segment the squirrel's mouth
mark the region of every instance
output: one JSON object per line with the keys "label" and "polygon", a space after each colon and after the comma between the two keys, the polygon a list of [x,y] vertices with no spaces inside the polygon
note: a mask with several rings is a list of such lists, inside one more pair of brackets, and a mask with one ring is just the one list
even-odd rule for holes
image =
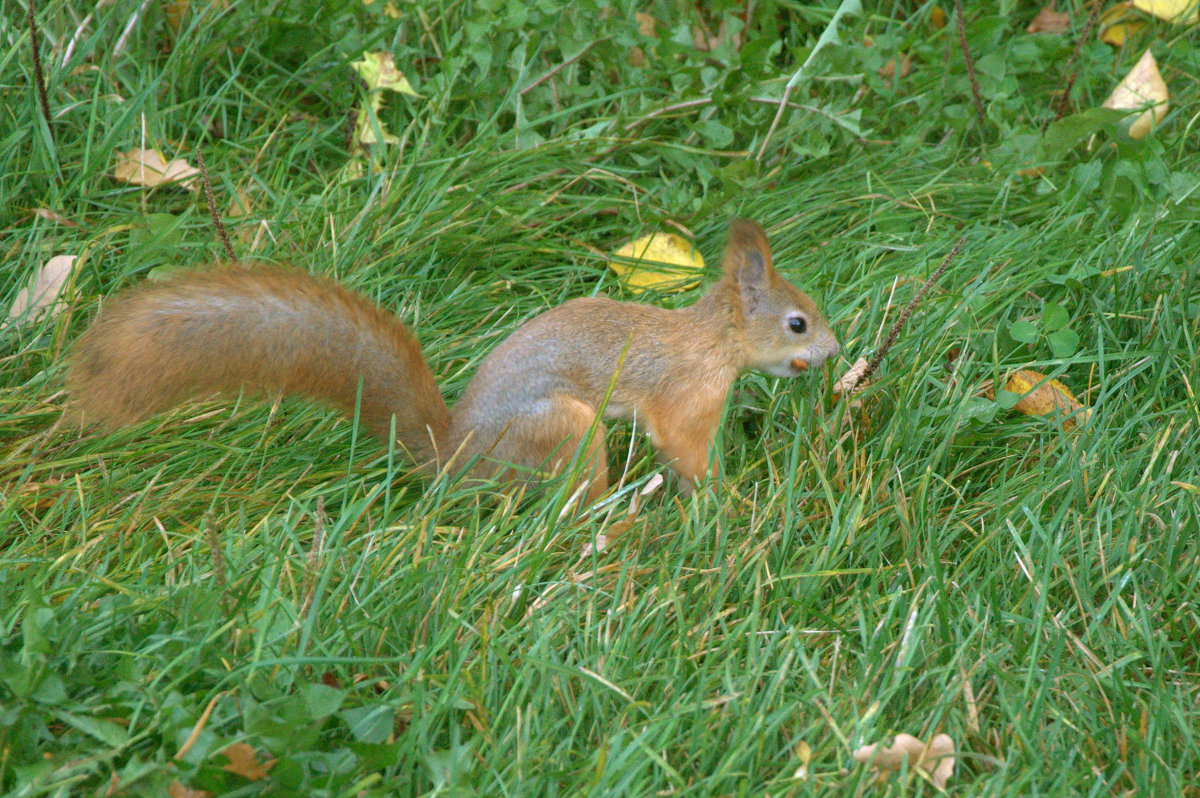
{"label": "squirrel's mouth", "polygon": [[798,357],[791,359],[790,364],[791,368],[798,372],[807,370],[809,368],[809,364],[807,360]]}

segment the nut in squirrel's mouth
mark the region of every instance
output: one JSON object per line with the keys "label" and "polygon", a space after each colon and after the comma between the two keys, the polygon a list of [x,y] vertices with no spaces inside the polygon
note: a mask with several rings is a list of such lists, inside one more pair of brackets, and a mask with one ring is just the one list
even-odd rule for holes
{"label": "nut in squirrel's mouth", "polygon": [[809,367],[809,363],[805,360],[801,358],[795,358],[791,360],[790,365],[795,371],[806,371]]}

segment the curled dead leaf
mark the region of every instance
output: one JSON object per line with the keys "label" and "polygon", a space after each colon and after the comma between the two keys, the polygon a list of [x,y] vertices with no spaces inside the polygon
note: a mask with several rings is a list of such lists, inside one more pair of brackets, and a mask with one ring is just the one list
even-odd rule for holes
{"label": "curled dead leaf", "polygon": [[944,789],[949,778],[953,775],[955,763],[953,738],[946,734],[938,734],[927,744],[912,735],[902,733],[896,736],[891,746],[885,747],[880,744],[863,746],[853,752],[853,758],[860,763],[870,765],[876,769],[881,780],[907,764],[909,771],[920,770],[937,788]]}
{"label": "curled dead leaf", "polygon": [[149,187],[172,183],[193,191],[197,189],[196,182],[200,175],[200,171],[181,159],[172,159],[169,163],[159,151],[148,149],[134,148],[124,152],[115,153],[116,161],[113,174],[116,179],[127,183]]}
{"label": "curled dead leaf", "polygon": [[1129,124],[1128,135],[1136,139],[1142,137],[1165,116],[1169,108],[1169,93],[1152,53],[1148,48],[1139,60],[1114,89],[1111,95],[1103,102],[1103,107],[1120,110],[1141,111]]}
{"label": "curled dead leaf", "polygon": [[625,244],[612,254],[608,265],[617,274],[622,286],[634,293],[640,293],[648,288],[654,288],[660,291],[678,291],[693,287],[699,283],[704,266],[704,259],[689,241],[680,235],[656,232]]}

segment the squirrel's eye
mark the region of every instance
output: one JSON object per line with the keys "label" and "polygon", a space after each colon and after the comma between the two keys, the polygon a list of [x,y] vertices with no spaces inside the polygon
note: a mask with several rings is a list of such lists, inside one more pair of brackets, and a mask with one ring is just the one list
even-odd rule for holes
{"label": "squirrel's eye", "polygon": [[797,316],[788,319],[788,324],[791,331],[798,334],[802,334],[806,331],[807,327],[806,321],[803,317]]}

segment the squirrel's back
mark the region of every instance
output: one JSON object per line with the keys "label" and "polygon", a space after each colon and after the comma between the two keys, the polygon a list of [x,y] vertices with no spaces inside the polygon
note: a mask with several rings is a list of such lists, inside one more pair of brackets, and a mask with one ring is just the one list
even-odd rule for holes
{"label": "squirrel's back", "polygon": [[420,457],[432,454],[431,437],[439,440],[449,424],[448,411],[414,336],[393,316],[370,301],[330,281],[286,269],[258,266],[182,272],[162,281],[150,281],[124,293],[108,304],[77,344],[67,381],[85,419],[113,426],[134,422],[190,396],[242,390],[303,395],[333,406],[352,416],[361,393],[360,418],[366,426],[386,441],[394,414],[397,440]]}

